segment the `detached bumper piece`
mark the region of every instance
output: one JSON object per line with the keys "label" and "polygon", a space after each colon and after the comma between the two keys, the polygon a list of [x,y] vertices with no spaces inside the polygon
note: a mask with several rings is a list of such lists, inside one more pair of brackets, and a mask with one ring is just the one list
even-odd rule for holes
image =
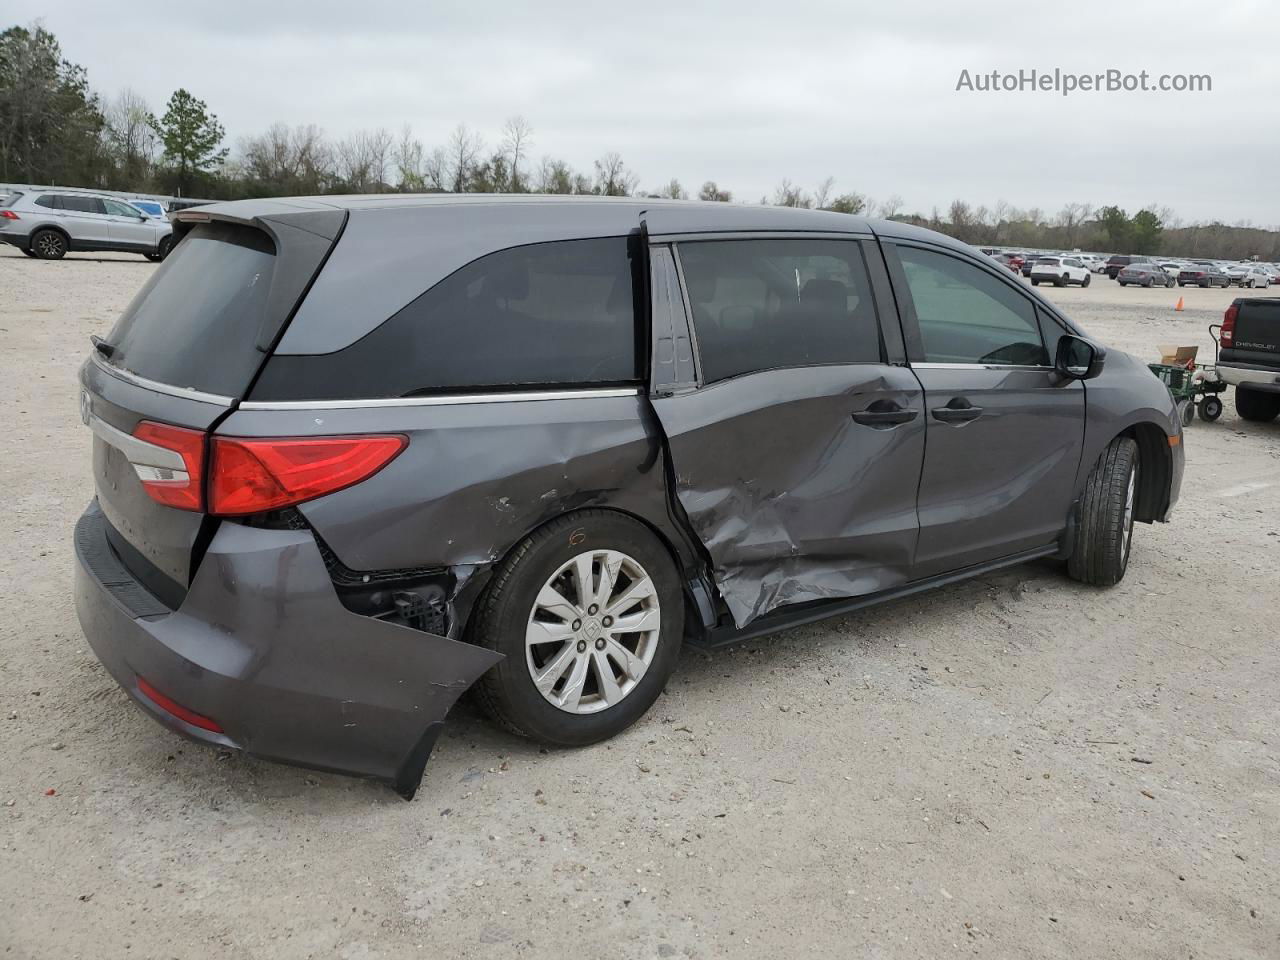
{"label": "detached bumper piece", "polygon": [[340,603],[311,532],[255,529],[226,521],[219,527],[179,609],[170,611],[128,572],[107,541],[107,520],[94,502],[76,525],[76,606],[82,628],[95,653],[120,685],[159,722],[191,739],[264,758],[389,782],[403,797],[411,800],[447,713],[460,695],[501,657],[493,651],[350,612]]}

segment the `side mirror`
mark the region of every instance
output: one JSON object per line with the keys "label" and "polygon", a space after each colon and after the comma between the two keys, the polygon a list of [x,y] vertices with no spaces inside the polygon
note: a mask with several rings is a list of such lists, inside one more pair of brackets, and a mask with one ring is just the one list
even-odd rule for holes
{"label": "side mirror", "polygon": [[1104,365],[1106,353],[1104,348],[1080,337],[1068,334],[1059,339],[1056,352],[1054,368],[1058,375],[1067,380],[1086,380],[1096,378],[1102,371]]}

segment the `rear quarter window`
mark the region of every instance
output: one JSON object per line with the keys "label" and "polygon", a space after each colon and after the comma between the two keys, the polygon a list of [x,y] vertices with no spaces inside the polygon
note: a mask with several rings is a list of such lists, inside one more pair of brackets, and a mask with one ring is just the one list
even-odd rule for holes
{"label": "rear quarter window", "polygon": [[113,349],[109,362],[134,374],[163,383],[236,398],[244,392],[263,358],[255,343],[261,330],[276,259],[271,240],[259,230],[227,224],[203,224],[194,228],[174,249],[124,311],[107,340]]}
{"label": "rear quarter window", "polygon": [[269,360],[254,391],[253,400],[370,399],[522,387],[571,387],[630,384],[641,380],[644,355],[638,344],[636,309],[641,271],[638,241],[617,237],[541,243],[507,249],[481,257],[440,281],[358,341],[343,349],[324,355],[275,355]]}

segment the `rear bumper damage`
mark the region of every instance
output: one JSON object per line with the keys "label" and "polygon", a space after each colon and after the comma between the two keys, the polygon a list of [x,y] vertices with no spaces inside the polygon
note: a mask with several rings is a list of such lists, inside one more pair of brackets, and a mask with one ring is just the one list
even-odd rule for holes
{"label": "rear bumper damage", "polygon": [[[106,540],[107,522],[95,501],[76,524],[76,609],[87,640],[113,677],[155,720],[191,739],[279,761],[385,781],[410,800],[449,710],[463,692],[502,657],[493,651],[350,612],[339,601],[313,536],[307,531],[263,530],[225,522],[219,527],[182,603],[175,612],[163,607],[127,571]],[[220,732],[189,723],[144,693],[146,684],[187,710],[214,721]]]}

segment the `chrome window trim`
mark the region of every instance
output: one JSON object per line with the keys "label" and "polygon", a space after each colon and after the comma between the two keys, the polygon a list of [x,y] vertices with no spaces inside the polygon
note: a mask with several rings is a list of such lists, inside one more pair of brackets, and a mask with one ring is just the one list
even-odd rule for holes
{"label": "chrome window trim", "polygon": [[951,362],[913,362],[908,365],[913,369],[940,369],[963,370],[1026,370],[1050,372],[1054,370],[1054,366],[1044,365],[988,364],[981,363]]}
{"label": "chrome window trim", "polygon": [[176,475],[181,472],[185,477],[186,463],[178,452],[139,439],[112,426],[91,412],[85,422],[93,433],[107,444],[121,451],[143,479],[177,479],[176,476],[164,477],[157,474],[144,476],[143,471],[166,471]]}
{"label": "chrome window trim", "polygon": [[238,411],[334,410],[339,409],[421,407],[562,400],[634,397],[640,394],[640,388],[598,388],[589,389],[546,391],[516,391],[497,393],[354,399],[282,401],[247,401],[239,404]]}
{"label": "chrome window trim", "polygon": [[95,351],[91,356],[91,360],[99,369],[116,378],[155,392],[230,408],[236,398],[163,383],[146,378],[108,363]]}

